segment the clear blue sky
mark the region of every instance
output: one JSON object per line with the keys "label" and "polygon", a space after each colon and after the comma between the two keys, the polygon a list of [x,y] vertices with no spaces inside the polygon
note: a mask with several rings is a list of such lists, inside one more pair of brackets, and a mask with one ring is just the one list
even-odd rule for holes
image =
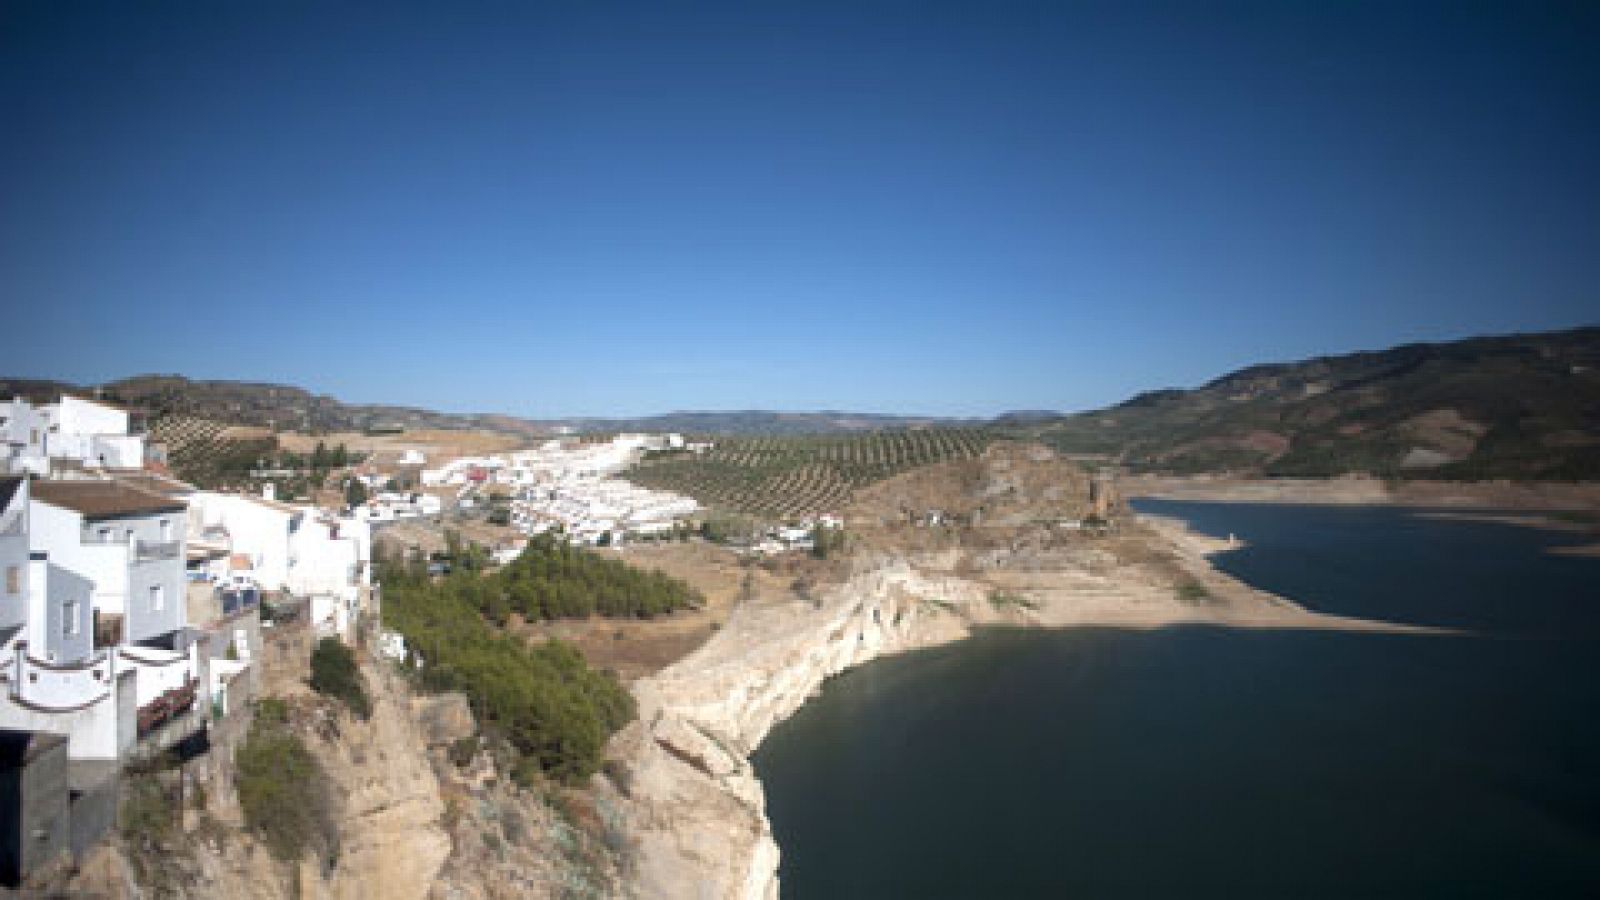
{"label": "clear blue sky", "polygon": [[346,399],[542,416],[760,407],[986,415],[1013,408],[1087,409],[1154,387],[1191,385],[1244,364],[1486,333],[1600,322],[1600,5],[1592,3],[881,3],[836,3],[192,4],[5,2],[0,9],[0,284],[6,347],[0,373],[96,381],[149,371],[295,383]]}

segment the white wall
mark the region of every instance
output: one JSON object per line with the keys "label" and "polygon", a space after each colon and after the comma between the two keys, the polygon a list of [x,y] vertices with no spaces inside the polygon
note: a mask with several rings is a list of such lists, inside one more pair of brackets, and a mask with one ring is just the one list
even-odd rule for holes
{"label": "white wall", "polygon": [[120,670],[131,670],[136,672],[136,702],[139,707],[143,707],[167,691],[182,688],[194,675],[194,666],[190,654],[143,647],[122,647],[117,650],[116,666]]}
{"label": "white wall", "polygon": [[[187,516],[176,511],[85,522],[79,513],[35,499],[30,502],[30,550],[48,553],[49,562],[93,584],[92,606],[106,614],[122,615],[125,641],[144,641],[182,627],[186,620],[183,546]],[[140,559],[135,547],[140,541],[150,544],[176,542],[179,551],[169,558]],[[161,608],[155,608],[151,587],[162,587]],[[113,543],[96,543],[102,529],[109,531]],[[168,522],[165,534],[160,523]]]}
{"label": "white wall", "polygon": [[297,514],[241,495],[204,491],[193,495],[190,506],[198,511],[198,518],[202,526],[219,525],[228,530],[231,541],[231,552],[250,556],[254,566],[254,577],[264,590],[279,591],[288,584],[291,552],[291,525]]}
{"label": "white wall", "polygon": [[58,406],[57,419],[62,434],[92,435],[127,435],[129,426],[127,411],[71,396],[63,396]]}
{"label": "white wall", "polygon": [[29,600],[27,510],[29,502],[29,484],[24,480],[15,490],[10,507],[0,511],[0,628],[8,628],[22,625],[27,621]]}
{"label": "white wall", "polygon": [[93,652],[93,621],[92,582],[46,560],[32,560],[29,567],[30,598],[27,637],[32,654],[54,664],[73,664],[87,660]]}
{"label": "white wall", "polygon": [[295,562],[290,572],[289,585],[293,592],[301,595],[332,594],[348,600],[356,597],[361,582],[358,569],[361,558],[361,547],[356,539],[346,537],[332,538],[332,526],[320,520],[308,519],[294,535],[292,545]]}
{"label": "white wall", "polygon": [[[78,513],[34,499],[30,503],[30,550],[47,553],[49,561],[89,581],[94,585],[92,599],[95,607],[109,614],[125,615],[127,611],[128,577],[131,547],[125,540],[104,544],[83,544],[82,518]],[[123,528],[114,527],[113,536],[121,536]]]}
{"label": "white wall", "polygon": [[24,705],[10,690],[0,695],[0,727],[17,730],[40,731],[63,735],[69,739],[68,756],[73,759],[120,759],[136,742],[136,719],[134,676],[130,673],[115,680],[108,686],[102,685],[103,694],[87,707],[56,711]]}
{"label": "white wall", "polygon": [[144,464],[145,436],[129,434],[129,416],[124,410],[65,395],[60,402],[36,407],[25,401],[13,399],[0,404],[0,416],[6,420],[0,427],[0,439],[21,445],[14,450],[9,465],[13,470],[44,474],[49,471],[48,458],[74,459],[86,464],[139,469]]}

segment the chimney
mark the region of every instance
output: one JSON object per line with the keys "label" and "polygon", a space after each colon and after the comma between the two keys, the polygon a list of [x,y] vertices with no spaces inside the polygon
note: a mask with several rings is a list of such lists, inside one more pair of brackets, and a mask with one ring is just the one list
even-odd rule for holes
{"label": "chimney", "polygon": [[274,483],[269,482],[262,485],[262,497],[267,500],[276,500],[276,488]]}

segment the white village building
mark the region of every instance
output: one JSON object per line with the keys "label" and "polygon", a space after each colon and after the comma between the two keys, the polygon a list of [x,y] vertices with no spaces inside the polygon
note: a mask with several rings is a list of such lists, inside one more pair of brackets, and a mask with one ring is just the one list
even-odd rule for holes
{"label": "white village building", "polygon": [[131,433],[128,411],[100,402],[64,395],[57,403],[36,406],[21,398],[0,404],[0,468],[11,473],[47,474],[60,465],[97,468],[140,468],[145,462],[145,437]]}

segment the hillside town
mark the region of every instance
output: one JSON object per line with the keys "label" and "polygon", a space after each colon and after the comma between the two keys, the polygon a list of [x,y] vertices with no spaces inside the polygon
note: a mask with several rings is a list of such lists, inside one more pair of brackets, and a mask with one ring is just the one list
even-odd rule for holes
{"label": "hillside town", "polygon": [[[390,528],[440,541],[457,529],[479,522],[495,564],[509,564],[534,536],[552,534],[571,544],[620,548],[632,542],[703,536],[710,513],[688,495],[636,485],[623,476],[647,455],[704,455],[714,446],[675,434],[622,434],[603,439],[563,435],[514,452],[451,454],[414,448],[355,456],[308,495],[278,496],[298,473],[262,468],[252,489],[206,489],[173,477],[162,442],[151,439],[137,415],[102,400],[64,394],[49,404],[17,398],[0,405],[0,560],[6,599],[0,610],[0,725],[13,789],[0,813],[9,823],[0,852],[0,883],[16,885],[52,866],[72,865],[114,830],[124,770],[165,758],[204,758],[242,735],[264,678],[261,668],[272,638],[309,642],[330,636],[352,644],[365,634],[380,657],[405,658],[405,641],[377,627],[381,593],[373,578],[374,541]],[[843,525],[835,515],[773,522],[721,540],[745,554],[768,555],[812,548],[816,529]],[[429,562],[430,573],[449,572],[448,561]],[[400,537],[394,546],[434,555]]]}
{"label": "hillside town", "polygon": [[41,868],[79,858],[110,832],[116,818],[122,769],[167,753],[194,754],[238,729],[259,686],[264,630],[292,623],[308,635],[352,640],[360,620],[376,612],[370,523],[345,511],[278,501],[270,485],[257,495],[201,490],[164,473],[159,452],[132,423],[127,411],[89,399],[63,395],[58,402],[37,405],[17,398],[0,407],[0,567],[4,580],[0,620],[0,735],[6,750],[6,845],[0,848],[0,881],[16,885]]}

